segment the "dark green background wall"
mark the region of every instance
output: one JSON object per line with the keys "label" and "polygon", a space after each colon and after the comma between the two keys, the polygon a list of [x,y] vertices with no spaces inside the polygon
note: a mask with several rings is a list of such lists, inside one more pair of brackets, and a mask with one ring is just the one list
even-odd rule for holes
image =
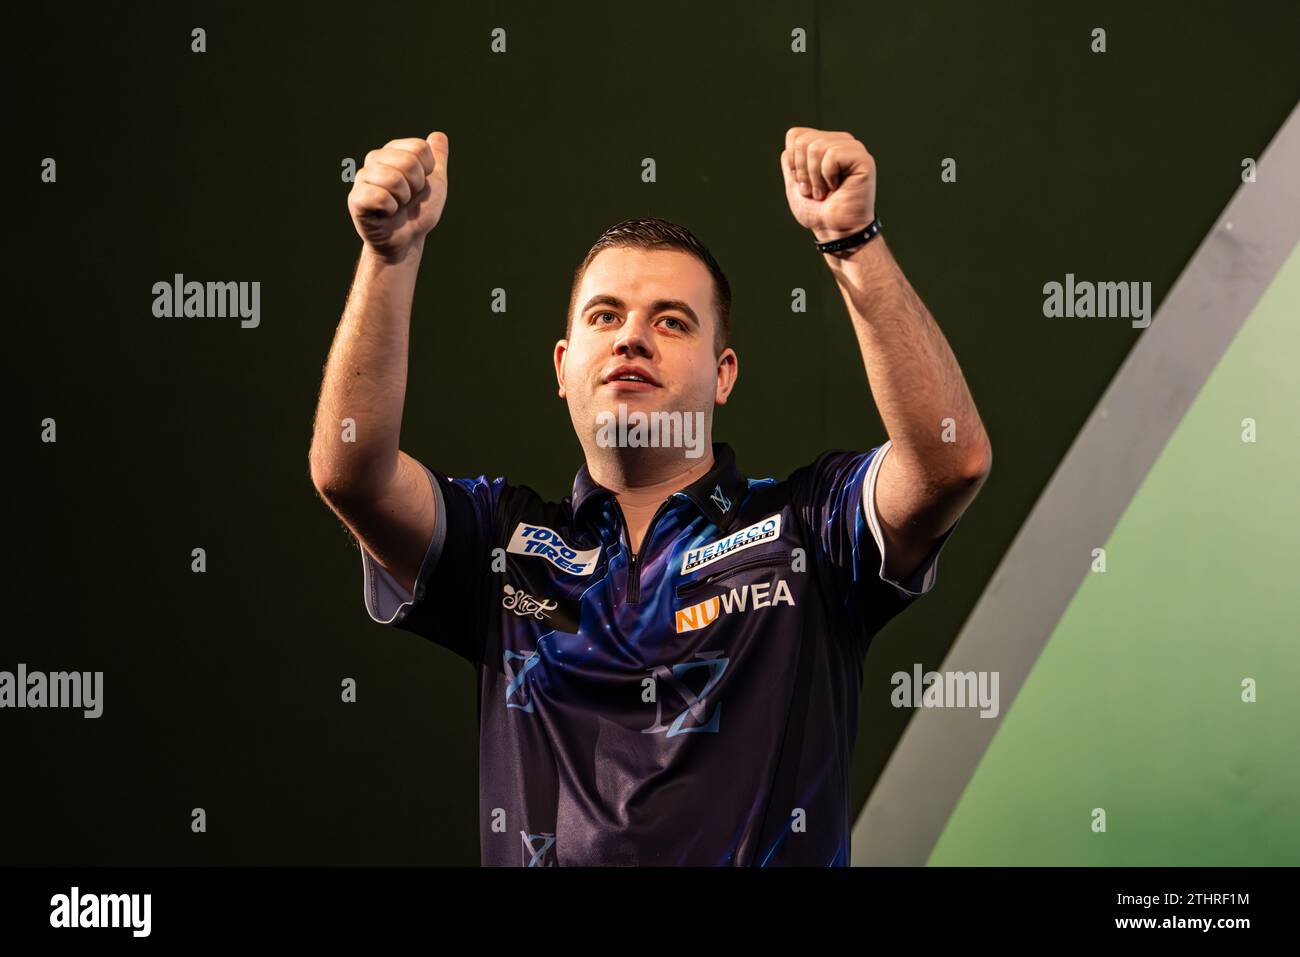
{"label": "dark green background wall", "polygon": [[[11,38],[22,79],[11,107],[8,355],[11,591],[0,668],[105,671],[104,717],[61,711],[3,713],[2,864],[477,863],[476,693],[470,668],[440,648],[370,622],[362,606],[359,558],[344,529],[315,497],[305,461],[319,376],[358,253],[339,166],[396,136],[449,132],[451,198],[428,247],[416,297],[403,447],[453,475],[505,475],[557,499],[567,493],[581,455],[550,367],[573,268],[602,229],[627,216],[658,215],[687,225],[712,249],[732,281],[739,387],[714,424],[751,476],[784,476],[828,447],[866,448],[884,441],[846,312],[827,270],[786,208],[777,161],[789,125],[850,130],[879,161],[878,207],[897,257],[953,344],[995,446],[995,472],[942,556],[938,589],[881,632],[870,656],[854,775],[854,808],[863,802],[910,714],[888,707],[888,674],[915,661],[936,667],[1047,478],[1139,332],[1123,321],[1046,321],[1041,285],[1064,276],[1150,281],[1161,298],[1240,181],[1241,158],[1258,156],[1300,94],[1294,59],[1300,16],[1297,3],[795,4],[567,4],[180,5],[29,13]],[[262,282],[262,325],[154,318],[151,286],[179,272],[192,279]],[[358,679],[358,705],[338,704],[341,678]],[[810,314],[788,312],[793,287],[809,289]],[[190,834],[190,808],[208,810],[208,834]],[[792,28],[809,30],[809,53],[789,52]],[[489,53],[490,30],[508,30],[508,54]],[[207,29],[208,53],[188,52],[192,27]],[[207,549],[208,574],[190,573],[190,549]],[[489,312],[490,289],[507,289],[509,312]],[[58,444],[39,442],[39,422],[57,419]],[[1108,53],[1090,53],[1090,30],[1107,29]],[[958,183],[940,183],[939,162],[957,159]],[[58,160],[58,183],[39,182],[45,156]],[[644,156],[657,159],[658,183],[639,181]]]}

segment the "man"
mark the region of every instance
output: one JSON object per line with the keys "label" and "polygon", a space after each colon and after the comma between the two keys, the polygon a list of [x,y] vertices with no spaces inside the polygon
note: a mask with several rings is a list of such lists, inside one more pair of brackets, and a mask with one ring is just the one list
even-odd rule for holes
{"label": "man", "polygon": [[727,345],[731,290],[715,259],[688,231],[661,220],[632,220],[607,230],[575,273],[565,334],[553,351],[556,378],[586,457],[569,496],[557,504],[503,478],[453,479],[399,451],[410,307],[425,236],[438,222],[447,193],[448,138],[399,139],[368,155],[348,200],[363,246],[354,283],[325,371],[310,459],[314,485],[362,545],[365,605],[373,620],[417,633],[456,652],[474,665],[479,691],[482,861],[491,865],[846,865],[850,858],[849,771],[866,648],[872,635],[935,582],[937,555],[991,468],[991,447],[950,347],[876,232],[874,160],[849,133],[789,129],[780,161],[794,219],[809,230],[842,289],[889,441],[867,452],[828,451],[784,480],[745,478],[729,445],[712,442],[712,409],[726,401],[737,381],[738,357]]}

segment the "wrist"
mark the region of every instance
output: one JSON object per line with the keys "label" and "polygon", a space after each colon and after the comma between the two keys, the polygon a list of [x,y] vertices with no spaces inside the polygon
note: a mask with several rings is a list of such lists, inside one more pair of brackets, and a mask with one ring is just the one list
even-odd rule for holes
{"label": "wrist", "polygon": [[867,213],[865,218],[850,227],[837,229],[827,228],[813,228],[811,232],[817,242],[826,242],[852,235],[864,229],[876,220],[876,213],[873,209]]}
{"label": "wrist", "polygon": [[882,227],[880,220],[874,216],[867,224],[856,229],[832,231],[826,230],[814,230],[814,238],[817,251],[829,256],[842,258],[851,255],[868,244],[880,234]]}
{"label": "wrist", "polygon": [[828,242],[847,237],[859,232],[864,228],[866,224],[862,224],[864,225],[844,230],[812,230],[812,232],[815,242],[820,243]]}
{"label": "wrist", "polygon": [[376,247],[367,242],[363,246],[363,257],[371,261],[374,265],[395,267],[405,265],[409,263],[418,263],[422,256],[424,245],[424,238],[422,237],[399,249]]}
{"label": "wrist", "polygon": [[886,255],[884,246],[877,240],[869,244],[838,253],[827,253],[822,255],[822,259],[832,275],[839,279],[844,276],[856,275],[863,269],[878,269]]}

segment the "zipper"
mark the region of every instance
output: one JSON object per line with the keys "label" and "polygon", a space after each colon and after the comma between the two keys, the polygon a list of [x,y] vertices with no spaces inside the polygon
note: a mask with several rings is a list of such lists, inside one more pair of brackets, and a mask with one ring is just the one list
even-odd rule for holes
{"label": "zipper", "polygon": [[713,573],[702,579],[696,580],[677,587],[676,594],[679,598],[696,590],[711,584],[721,579],[751,568],[789,563],[789,553],[776,553],[757,557]]}
{"label": "zipper", "polygon": [[[640,552],[633,552],[630,543],[630,535],[624,514],[618,502],[616,497],[612,497],[615,507],[618,511],[624,534],[624,541],[630,555],[629,564],[629,585],[626,603],[639,603],[639,566]],[[672,493],[656,510],[647,526],[641,545],[643,550],[650,539],[655,523],[666,505],[681,493]]]}

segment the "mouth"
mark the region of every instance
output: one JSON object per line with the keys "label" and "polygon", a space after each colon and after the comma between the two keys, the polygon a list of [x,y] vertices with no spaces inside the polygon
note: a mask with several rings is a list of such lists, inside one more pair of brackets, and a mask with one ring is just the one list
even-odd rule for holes
{"label": "mouth", "polygon": [[640,392],[660,388],[659,383],[646,371],[633,366],[618,366],[606,375],[603,384],[616,391]]}
{"label": "mouth", "polygon": [[625,379],[623,380],[611,380],[606,382],[605,386],[615,392],[647,392],[657,390],[659,387],[648,382]]}

